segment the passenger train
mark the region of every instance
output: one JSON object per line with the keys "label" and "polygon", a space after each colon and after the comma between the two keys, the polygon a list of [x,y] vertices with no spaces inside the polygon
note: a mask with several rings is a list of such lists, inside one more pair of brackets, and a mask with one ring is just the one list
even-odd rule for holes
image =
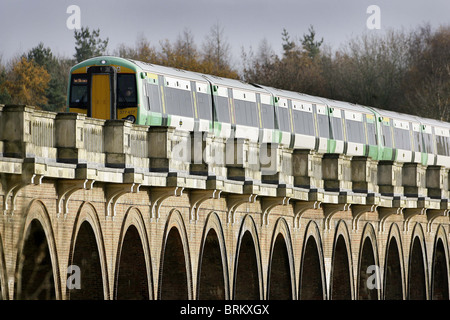
{"label": "passenger train", "polygon": [[89,59],[74,66],[70,70],[67,111],[85,114],[90,117],[105,119],[124,119],[138,124],[154,126],[172,126],[180,130],[210,132],[220,137],[246,138],[254,142],[280,144],[290,148],[314,150],[323,153],[337,153],[352,156],[367,156],[377,160],[392,160],[450,167],[450,123],[408,115],[361,105],[328,99],[230,79],[167,67],[111,56],[102,56]]}

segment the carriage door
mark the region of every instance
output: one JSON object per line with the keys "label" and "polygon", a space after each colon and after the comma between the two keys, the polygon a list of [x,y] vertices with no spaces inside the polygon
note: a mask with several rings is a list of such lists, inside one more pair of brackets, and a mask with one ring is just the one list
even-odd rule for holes
{"label": "carriage door", "polygon": [[90,112],[88,116],[99,119],[116,119],[116,82],[117,76],[115,68],[108,66],[95,66],[89,68],[88,72],[90,84]]}

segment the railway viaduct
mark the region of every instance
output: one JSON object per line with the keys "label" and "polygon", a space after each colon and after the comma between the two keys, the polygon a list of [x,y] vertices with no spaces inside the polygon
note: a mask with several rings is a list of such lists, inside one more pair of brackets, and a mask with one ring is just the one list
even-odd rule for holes
{"label": "railway viaduct", "polygon": [[306,150],[293,150],[276,145],[261,145],[245,140],[216,138],[211,135],[177,131],[172,128],[141,126],[122,121],[92,119],[79,114],[42,112],[32,106],[0,106],[0,243],[0,296],[4,299],[364,299],[449,299],[449,263],[448,170],[441,167],[425,167],[419,164],[375,161],[369,158],[321,154]]}

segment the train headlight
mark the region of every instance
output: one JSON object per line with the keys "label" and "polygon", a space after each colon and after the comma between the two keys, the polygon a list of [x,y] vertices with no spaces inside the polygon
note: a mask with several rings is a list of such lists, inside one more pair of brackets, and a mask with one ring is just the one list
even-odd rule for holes
{"label": "train headlight", "polygon": [[104,65],[105,64],[108,62],[105,60],[101,60],[100,63]]}
{"label": "train headlight", "polygon": [[128,115],[128,116],[123,119],[126,120],[133,122],[131,123],[135,123],[136,119],[133,115]]}

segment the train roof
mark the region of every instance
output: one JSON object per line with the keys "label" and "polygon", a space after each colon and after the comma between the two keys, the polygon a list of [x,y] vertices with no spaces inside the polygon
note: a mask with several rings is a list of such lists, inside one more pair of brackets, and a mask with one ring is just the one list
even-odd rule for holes
{"label": "train roof", "polygon": [[334,107],[361,113],[369,114],[373,113],[372,111],[360,105],[348,102],[341,101],[328,98],[319,98],[325,102],[322,102],[330,107]]}
{"label": "train roof", "polygon": [[367,107],[373,110],[380,115],[384,117],[388,117],[389,118],[403,120],[403,121],[420,122],[418,118],[412,115],[405,114],[394,111],[388,110],[372,107]]}
{"label": "train roof", "polygon": [[253,84],[256,86],[262,88],[266,90],[273,95],[277,97],[280,97],[295,100],[301,101],[318,104],[323,104],[323,103],[319,98],[305,94],[300,93],[276,88],[257,84]]}
{"label": "train roof", "polygon": [[245,82],[239,80],[219,77],[214,75],[202,74],[203,77],[209,81],[214,85],[228,87],[245,90],[252,91],[258,91],[256,92],[268,94],[270,93],[268,91]]}
{"label": "train roof", "polygon": [[166,75],[175,77],[184,78],[191,80],[200,81],[206,82],[204,78],[199,74],[195,72],[185,70],[171,67],[157,65],[145,62],[138,61],[130,59],[127,59],[135,64],[144,71],[154,73]]}

